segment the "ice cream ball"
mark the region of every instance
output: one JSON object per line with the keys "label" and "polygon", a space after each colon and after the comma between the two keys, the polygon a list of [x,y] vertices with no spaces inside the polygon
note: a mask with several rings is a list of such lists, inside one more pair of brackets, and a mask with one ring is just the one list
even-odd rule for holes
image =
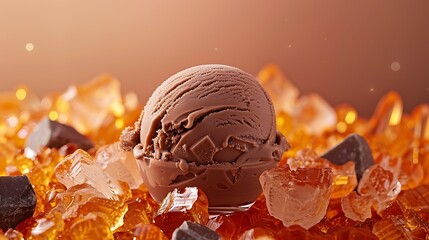
{"label": "ice cream ball", "polygon": [[208,195],[210,207],[224,207],[245,205],[253,202],[262,191],[258,179],[262,171],[275,167],[283,152],[290,147],[283,135],[276,130],[276,119],[272,101],[257,80],[249,74],[237,68],[224,65],[213,64],[191,67],[170,77],[155,90],[145,106],[141,116],[134,126],[126,128],[121,137],[122,147],[133,151],[145,183],[150,193],[156,201],[161,201],[171,190],[188,186],[195,186],[200,188]]}

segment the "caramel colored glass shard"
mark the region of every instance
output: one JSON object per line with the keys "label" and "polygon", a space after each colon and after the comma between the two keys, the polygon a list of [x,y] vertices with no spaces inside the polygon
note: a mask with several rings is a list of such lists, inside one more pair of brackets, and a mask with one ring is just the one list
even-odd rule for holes
{"label": "caramel colored glass shard", "polygon": [[429,104],[422,104],[413,109],[412,118],[414,122],[414,137],[421,140],[422,141],[429,141]]}
{"label": "caramel colored glass shard", "polygon": [[118,196],[123,194],[120,184],[114,179],[109,176],[92,158],[89,154],[82,150],[77,150],[72,154],[66,157],[61,163],[56,166],[55,170],[56,176],[59,182],[63,184],[68,188],[84,183],[88,184],[92,186],[104,195],[105,198],[115,200],[119,200]]}
{"label": "caramel colored glass shard", "polygon": [[[4,238],[5,236],[4,240],[20,240],[24,239],[24,237],[22,233],[14,229],[10,229],[12,228],[8,229],[4,234]],[[0,239],[2,239],[1,234],[0,235]]]}
{"label": "caramel colored glass shard", "polygon": [[132,239],[141,240],[165,240],[169,239],[167,238],[159,227],[153,224],[139,224],[134,228],[133,233],[134,238]]}
{"label": "caramel colored glass shard", "polygon": [[368,127],[368,132],[372,134],[379,134],[385,132],[388,127],[397,126],[400,122],[402,117],[403,111],[403,105],[402,98],[395,92],[390,92],[384,96],[379,102],[374,113],[369,122]]}
{"label": "caramel colored glass shard", "polygon": [[185,221],[189,220],[201,224],[207,224],[209,216],[208,211],[208,199],[204,192],[200,189],[195,187],[187,187],[183,189],[175,189],[166,196],[162,202],[160,207],[154,218],[155,224],[161,228],[167,237],[171,237],[173,231]]}
{"label": "caramel colored glass shard", "polygon": [[275,234],[272,230],[259,227],[257,227],[245,231],[239,239],[242,240],[254,239],[257,240],[275,240]]}
{"label": "caramel colored glass shard", "polygon": [[[56,200],[57,204],[54,210],[61,211],[64,219],[72,219],[80,215],[86,215],[90,213],[93,213],[102,218],[112,229],[116,229],[123,224],[123,217],[129,207],[125,203],[129,198],[130,192],[129,194],[121,195],[118,200],[107,199],[105,196],[96,189],[86,184],[82,184],[73,187],[64,192],[57,195]],[[124,186],[124,192],[127,192]]]}
{"label": "caramel colored glass shard", "polygon": [[281,230],[276,233],[276,239],[305,240],[320,240],[324,239],[322,236],[317,234],[311,233],[303,228],[299,226],[295,225],[288,227]]}
{"label": "caramel colored glass shard", "polygon": [[123,110],[120,88],[120,84],[118,80],[109,76],[100,76],[92,81],[80,86],[71,85],[69,89],[57,99],[54,106],[54,110],[59,113],[59,121],[70,125],[74,127],[83,134],[87,134],[97,131],[101,126],[109,114],[118,115],[123,114],[124,108]]}
{"label": "caramel colored glass shard", "polygon": [[337,227],[328,233],[328,236],[325,237],[325,239],[336,240],[359,240],[363,239],[368,240],[377,240],[378,238],[373,233],[368,230],[360,228],[350,227]]}
{"label": "caramel colored glass shard", "polygon": [[94,159],[109,176],[114,179],[126,182],[132,188],[137,188],[141,185],[143,181],[138,169],[136,161],[131,151],[126,152],[120,147],[120,143],[118,142],[112,144],[103,146],[97,150],[96,155]]}
{"label": "caramel colored glass shard", "polygon": [[389,216],[387,219],[382,220],[375,223],[373,229],[373,233],[381,240],[396,240],[405,239],[409,240],[413,239],[412,236],[410,229],[407,227],[404,219],[400,217]]}
{"label": "caramel colored glass shard", "polygon": [[[313,150],[306,148],[298,151],[295,157],[287,158],[285,161],[293,171],[299,168],[331,168],[333,173],[332,182],[332,190],[331,197],[332,199],[339,198],[346,196],[354,190],[357,185],[357,180],[355,170],[355,165],[353,161],[349,161],[340,165],[336,165],[329,161],[325,159],[319,157]],[[279,165],[282,165],[283,160]]]}
{"label": "caramel colored glass shard", "polygon": [[340,166],[335,165],[331,163],[330,166],[332,170],[333,174],[332,183],[332,188],[331,199],[340,198],[344,197],[353,192],[357,185],[358,184],[355,170],[355,166],[354,162],[350,161]]}
{"label": "caramel colored glass shard", "polygon": [[37,224],[31,229],[31,239],[44,239],[51,240],[58,239],[58,235],[64,230],[64,225],[65,227],[64,221],[60,212],[54,211],[42,218],[37,220]]}
{"label": "caramel colored glass shard", "polygon": [[313,226],[321,220],[325,214],[328,206],[332,187],[332,171],[328,168],[299,168],[293,172],[287,164],[282,167],[278,167],[265,172],[260,176],[260,180],[265,197],[269,213],[276,218],[282,220],[284,226],[299,225],[306,229],[308,229]]}
{"label": "caramel colored glass shard", "polygon": [[421,185],[421,186],[405,191],[401,192],[398,197],[398,200],[405,208],[410,209],[417,211],[424,209],[429,209],[429,186],[427,185]]}
{"label": "caramel colored glass shard", "polygon": [[292,113],[295,103],[298,97],[299,93],[298,89],[286,78],[278,66],[273,64],[270,64],[261,69],[258,75],[259,81],[266,91],[267,91],[273,102],[276,112]]}
{"label": "caramel colored glass shard", "polygon": [[111,231],[110,226],[101,218],[95,214],[91,213],[86,214],[88,215],[78,217],[67,223],[66,224],[66,231],[64,231],[63,236],[64,239],[76,240],[87,239],[100,239],[113,240],[113,235]]}
{"label": "caramel colored glass shard", "polygon": [[348,195],[342,198],[341,201],[341,206],[345,216],[355,221],[358,221],[362,222],[369,218],[371,218],[372,212],[371,214],[371,209],[373,202],[372,203],[372,198],[368,196],[360,196],[355,192],[353,192]]}
{"label": "caramel colored glass shard", "polygon": [[357,192],[362,196],[366,196],[371,197],[376,205],[376,208],[379,213],[383,211],[387,206],[391,202],[394,200],[401,190],[401,185],[391,172],[384,169],[378,165],[374,165],[365,171],[362,178],[359,183]]}
{"label": "caramel colored glass shard", "polygon": [[366,140],[361,136],[357,134],[350,134],[341,142],[333,148],[329,150],[325,153],[320,156],[330,161],[336,165],[340,165],[344,164],[349,161],[353,161],[355,164],[355,168],[357,179],[360,180],[365,170],[371,166],[374,165],[374,161],[371,150]]}
{"label": "caramel colored glass shard", "polygon": [[292,114],[297,121],[305,124],[309,129],[311,133],[315,135],[319,135],[326,130],[331,130],[335,128],[337,121],[337,116],[335,110],[320,96],[316,94],[303,95],[305,96],[300,97],[295,106],[293,114]]}

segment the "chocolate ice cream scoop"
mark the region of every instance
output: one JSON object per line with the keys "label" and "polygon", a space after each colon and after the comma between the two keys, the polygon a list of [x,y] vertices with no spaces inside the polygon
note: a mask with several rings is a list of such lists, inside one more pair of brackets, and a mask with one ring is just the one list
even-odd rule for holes
{"label": "chocolate ice cream scoop", "polygon": [[190,68],[173,75],[158,87],[148,101],[140,118],[134,128],[128,127],[121,136],[122,146],[129,150],[133,149],[145,183],[155,200],[161,201],[168,192],[177,187],[194,186],[200,187],[208,195],[210,207],[240,205],[253,202],[261,190],[258,180],[259,175],[265,170],[274,167],[284,151],[288,148],[288,144],[282,135],[276,131],[275,114],[271,100],[258,82],[250,75],[239,69],[223,65],[203,65]]}

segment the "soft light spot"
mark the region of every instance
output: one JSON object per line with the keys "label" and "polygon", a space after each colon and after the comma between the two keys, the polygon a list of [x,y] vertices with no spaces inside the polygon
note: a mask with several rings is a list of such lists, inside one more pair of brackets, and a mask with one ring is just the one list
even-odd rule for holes
{"label": "soft light spot", "polygon": [[115,123],[115,127],[118,129],[122,129],[124,126],[124,121],[122,119],[118,118],[119,119],[116,119]]}
{"label": "soft light spot", "polygon": [[14,127],[18,125],[19,122],[17,117],[16,116],[12,116],[8,118],[6,119],[8,120],[6,120],[8,124],[10,127]]}
{"label": "soft light spot", "polygon": [[389,121],[389,125],[394,126],[398,125],[400,123],[402,116],[402,107],[396,104],[392,110],[392,112]]}
{"label": "soft light spot", "polygon": [[292,44],[290,44],[289,43],[288,48],[292,48]]}
{"label": "soft light spot", "polygon": [[138,102],[138,98],[136,94],[133,92],[129,92],[131,93],[127,93],[124,98],[124,105],[127,110],[133,110],[137,108],[139,104]]}
{"label": "soft light spot", "polygon": [[218,51],[218,48],[216,47],[213,49],[216,51]]}
{"label": "soft light spot", "polygon": [[115,117],[119,117],[123,115],[124,113],[124,107],[121,102],[117,101],[116,101],[112,103],[111,108],[112,112]]}
{"label": "soft light spot", "polygon": [[51,111],[48,116],[49,116],[49,119],[53,121],[54,121],[58,120],[59,116],[59,114],[55,111]]}
{"label": "soft light spot", "polygon": [[16,94],[16,98],[19,100],[24,100],[26,98],[27,94],[26,90],[22,88],[18,88],[20,89],[17,89]]}
{"label": "soft light spot", "polygon": [[374,88],[370,88],[370,91],[373,92],[374,90]]}
{"label": "soft light spot", "polygon": [[396,61],[395,61],[391,63],[391,69],[396,72],[400,70],[400,63]]}
{"label": "soft light spot", "polygon": [[347,124],[344,122],[338,122],[336,126],[338,132],[343,133],[347,130]]}
{"label": "soft light spot", "polygon": [[352,124],[356,119],[356,112],[352,111],[351,111],[347,112],[347,113],[345,117],[345,122],[348,124]]}
{"label": "soft light spot", "polygon": [[25,45],[25,49],[29,52],[32,52],[34,49],[34,44],[32,43],[28,43]]}

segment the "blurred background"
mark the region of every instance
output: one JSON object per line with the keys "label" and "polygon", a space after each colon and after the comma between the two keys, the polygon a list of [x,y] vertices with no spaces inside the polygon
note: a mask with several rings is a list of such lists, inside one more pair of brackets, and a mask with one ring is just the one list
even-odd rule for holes
{"label": "blurred background", "polygon": [[361,115],[370,116],[380,98],[390,90],[395,90],[402,96],[407,112],[420,103],[429,101],[429,0],[404,1],[400,0],[365,0],[355,1],[333,0],[279,0],[265,1],[248,0],[244,1],[218,0],[171,1],[103,0],[81,1],[16,0],[12,1],[0,0],[0,91],[14,90],[19,84],[25,84],[42,96],[53,91],[63,91],[71,84],[85,82],[103,73],[111,74],[121,81],[123,92],[134,91],[138,94],[140,101],[144,103],[159,84],[171,75],[190,66],[209,63],[220,63],[236,66],[255,75],[268,63],[276,63],[301,93],[317,92],[331,104],[348,103],[356,107]]}

